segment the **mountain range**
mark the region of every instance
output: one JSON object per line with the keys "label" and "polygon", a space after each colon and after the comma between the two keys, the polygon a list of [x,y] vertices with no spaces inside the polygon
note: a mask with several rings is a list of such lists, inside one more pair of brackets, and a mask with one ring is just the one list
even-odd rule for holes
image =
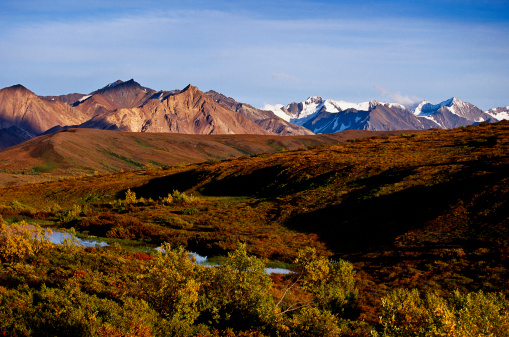
{"label": "mountain range", "polygon": [[475,124],[482,122],[494,122],[504,119],[509,119],[509,107],[492,109],[488,111],[484,111],[471,104],[454,97],[435,105],[425,100],[412,107],[408,107],[395,103],[383,103],[376,101],[357,103],[324,99],[318,96],[313,96],[302,102],[289,104],[285,106],[280,104],[274,105],[266,105],[264,109],[272,111],[278,116],[287,121],[304,127],[316,133],[331,133],[343,131],[349,129],[355,129],[376,131],[399,130],[423,130],[433,128],[446,129]]}
{"label": "mountain range", "polygon": [[132,79],[128,81],[119,80],[88,94],[75,93],[57,96],[39,96],[19,84],[0,90],[0,150],[44,134],[48,134],[71,127],[136,132],[199,134],[243,134],[266,135],[312,135],[316,133],[333,133],[350,129],[377,131],[408,130],[421,130],[433,128],[451,128],[483,122],[490,122],[509,118],[509,107],[499,108],[483,111],[469,103],[453,98],[436,105],[424,101],[410,109],[400,104],[376,102],[353,103],[332,100],[314,96],[303,102],[257,108],[214,91],[203,92],[191,84],[181,90],[158,91],[142,86]]}

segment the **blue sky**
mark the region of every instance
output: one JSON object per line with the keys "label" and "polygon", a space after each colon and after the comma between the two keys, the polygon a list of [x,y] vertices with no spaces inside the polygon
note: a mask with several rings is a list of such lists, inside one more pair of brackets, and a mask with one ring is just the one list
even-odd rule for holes
{"label": "blue sky", "polygon": [[454,96],[485,109],[509,105],[509,1],[461,1],[455,0],[433,1],[265,1],[216,1],[92,0],[88,1],[40,0],[1,0],[0,5],[0,88],[20,83],[39,95],[55,95],[77,92],[86,94],[118,79],[127,80],[133,78],[141,84],[157,90],[181,89],[190,83],[205,91],[212,89],[257,107],[267,104],[286,104],[316,95],[331,99],[359,102],[375,99],[380,101],[406,103],[424,99],[437,103]]}

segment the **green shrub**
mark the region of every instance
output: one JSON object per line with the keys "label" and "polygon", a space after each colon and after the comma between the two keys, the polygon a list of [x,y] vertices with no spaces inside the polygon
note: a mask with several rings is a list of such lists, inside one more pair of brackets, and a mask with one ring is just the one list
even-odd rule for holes
{"label": "green shrub", "polygon": [[313,303],[321,309],[330,311],[334,314],[343,314],[346,310],[350,309],[354,306],[358,292],[354,281],[355,271],[353,266],[350,262],[343,260],[335,261],[322,257],[318,257],[314,248],[309,247],[303,250],[300,250],[296,259],[294,262],[299,266],[302,277],[301,288],[309,292],[313,295]]}
{"label": "green shrub", "polygon": [[228,254],[225,264],[217,268],[206,268],[202,274],[201,282],[203,289],[202,296],[200,296],[200,308],[202,312],[200,318],[209,322],[213,327],[225,329],[230,328],[239,331],[250,329],[262,330],[271,324],[274,318],[275,304],[271,294],[272,280],[265,270],[265,263],[254,256],[248,256],[245,245],[239,243],[236,250]]}
{"label": "green shrub", "polygon": [[184,208],[182,211],[183,214],[188,215],[194,215],[199,213],[199,209],[198,209],[194,207],[187,207],[189,208]]}

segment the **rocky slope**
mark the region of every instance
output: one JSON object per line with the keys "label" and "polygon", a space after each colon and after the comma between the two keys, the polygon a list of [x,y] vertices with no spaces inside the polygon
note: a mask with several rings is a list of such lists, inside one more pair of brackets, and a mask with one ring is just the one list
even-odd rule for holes
{"label": "rocky slope", "polygon": [[205,93],[216,102],[226,107],[231,110],[242,114],[266,130],[279,135],[312,135],[313,133],[308,129],[289,122],[275,115],[274,112],[267,110],[263,110],[255,108],[250,105],[244,103],[240,103],[229,97],[214,91],[209,91]]}
{"label": "rocky slope", "polygon": [[247,107],[236,111],[225,105],[216,102],[195,87],[190,85],[183,90],[159,91],[144,87],[132,79],[125,82],[119,80],[87,95],[74,93],[66,95],[39,97],[21,85],[6,88],[0,91],[0,150],[39,135],[51,133],[70,127],[90,128],[142,132],[164,132],[194,134],[257,134],[268,135],[272,134],[297,135],[313,134],[307,130],[284,121],[269,112],[263,112],[263,117],[249,112],[255,108]]}
{"label": "rocky slope", "polygon": [[97,115],[85,123],[81,124],[80,127],[139,132],[163,132],[193,134],[272,134],[263,129],[243,115],[230,110],[218,104],[194,86],[190,85],[180,92],[160,98],[156,95],[150,94],[148,99],[140,98],[145,102],[138,107],[125,107]]}
{"label": "rocky slope", "polygon": [[[16,134],[21,135],[18,139],[20,142],[26,140],[26,136],[34,137],[57,125],[75,125],[83,123],[87,120],[86,116],[79,111],[66,104],[56,100],[46,100],[39,97],[32,92],[21,85],[17,85],[0,90],[0,130],[4,130],[2,134],[7,134],[6,129],[13,127],[20,129],[13,133],[9,132],[11,136]],[[5,147],[9,143],[1,138],[0,139],[0,149]]]}

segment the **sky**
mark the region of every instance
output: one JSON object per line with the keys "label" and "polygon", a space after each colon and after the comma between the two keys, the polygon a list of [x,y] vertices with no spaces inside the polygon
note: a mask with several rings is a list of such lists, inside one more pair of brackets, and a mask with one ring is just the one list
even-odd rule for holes
{"label": "sky", "polygon": [[509,104],[509,1],[458,0],[386,1],[319,1],[299,0],[215,1],[193,0],[184,1],[126,0],[1,0],[0,5],[0,89],[20,83],[38,95],[59,95],[77,92],[87,94],[119,79],[126,81],[133,78],[142,85],[157,90],[183,89],[189,83],[204,91],[215,90],[237,100],[260,108],[267,104],[286,104],[303,101],[312,96],[355,102],[375,100],[409,105],[424,99],[436,104],[453,96],[473,104],[484,110]]}

